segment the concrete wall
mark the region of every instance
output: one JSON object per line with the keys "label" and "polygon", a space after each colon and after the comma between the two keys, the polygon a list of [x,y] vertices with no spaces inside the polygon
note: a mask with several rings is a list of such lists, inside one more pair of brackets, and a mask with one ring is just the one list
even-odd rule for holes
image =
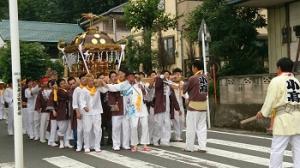
{"label": "concrete wall", "polygon": [[214,126],[220,127],[241,128],[251,130],[258,130],[263,131],[268,124],[268,120],[261,122],[254,122],[241,126],[239,121],[253,116],[260,110],[265,98],[268,86],[271,80],[274,75],[266,74],[260,75],[234,76],[223,77],[219,79],[220,95],[220,104],[215,104],[211,103],[212,115]]}

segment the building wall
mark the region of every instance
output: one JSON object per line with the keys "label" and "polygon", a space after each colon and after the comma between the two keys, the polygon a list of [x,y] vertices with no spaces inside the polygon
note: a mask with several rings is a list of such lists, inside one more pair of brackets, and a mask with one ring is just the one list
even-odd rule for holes
{"label": "building wall", "polygon": [[269,54],[269,72],[273,74],[276,70],[276,61],[280,58],[284,56],[287,56],[287,44],[282,44],[282,30],[281,30],[284,26],[286,22],[285,19],[285,10],[284,6],[280,6],[278,7],[269,8],[268,11],[268,44],[269,50],[268,48]]}
{"label": "building wall", "polygon": [[[268,9],[268,30],[269,58],[269,72],[273,74],[276,70],[276,63],[279,58],[286,57],[288,56],[288,49],[287,44],[283,44],[282,41],[282,28],[284,28],[286,24],[286,11],[285,6],[277,6]],[[289,20],[291,28],[292,29],[296,25],[300,25],[300,2],[298,1],[289,4]],[[290,53],[291,59],[295,61],[296,57],[296,54],[298,46],[298,40],[295,35],[294,31],[292,30],[291,30],[291,34]]]}

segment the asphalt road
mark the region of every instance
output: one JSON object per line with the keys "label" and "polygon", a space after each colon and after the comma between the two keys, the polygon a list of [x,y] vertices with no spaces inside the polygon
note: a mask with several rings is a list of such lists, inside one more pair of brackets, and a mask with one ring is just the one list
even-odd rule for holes
{"label": "asphalt road", "polygon": [[[205,154],[197,152],[187,152],[183,151],[184,143],[173,143],[168,147],[153,147],[152,152],[140,152],[134,153],[124,150],[117,152],[111,150],[111,146],[102,146],[103,151],[99,153],[92,152],[88,154],[81,152],[76,152],[72,149],[60,149],[56,147],[50,147],[37,141],[30,140],[24,135],[24,159],[26,168],[108,168],[180,168],[215,167],[234,168],[238,167],[243,168],[261,168],[268,167],[269,161],[269,153],[271,141],[271,137],[263,134],[255,134],[247,132],[239,132],[228,130],[218,130],[214,129],[208,131],[208,152]],[[9,168],[13,167],[14,157],[13,137],[7,135],[5,120],[0,122],[0,168]],[[284,167],[292,167],[292,153],[289,149],[285,154],[284,161]]]}

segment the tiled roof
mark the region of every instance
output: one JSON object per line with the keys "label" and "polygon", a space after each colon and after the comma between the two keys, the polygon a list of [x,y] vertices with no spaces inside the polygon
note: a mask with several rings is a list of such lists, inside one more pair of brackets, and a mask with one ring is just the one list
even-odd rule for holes
{"label": "tiled roof", "polygon": [[[59,40],[70,41],[78,34],[84,31],[76,24],[62,23],[47,22],[29,21],[19,21],[19,29],[20,39],[21,41],[40,42],[58,42]],[[3,20],[1,21],[0,22],[0,37],[5,41],[10,40],[10,29],[9,20]]]}

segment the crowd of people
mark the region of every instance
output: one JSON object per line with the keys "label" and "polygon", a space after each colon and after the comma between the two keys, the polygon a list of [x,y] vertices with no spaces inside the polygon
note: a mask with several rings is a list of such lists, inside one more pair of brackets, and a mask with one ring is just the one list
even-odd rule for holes
{"label": "crowd of people", "polygon": [[[142,72],[136,73],[130,72],[126,68],[122,68],[117,72],[112,70],[107,77],[102,73],[95,77],[90,74],[83,74],[77,78],[70,77],[67,79],[52,79],[48,76],[44,77],[38,81],[27,79],[22,88],[22,99],[23,133],[28,135],[29,139],[46,143],[51,147],[68,148],[73,148],[77,151],[89,152],[94,149],[97,153],[101,151],[101,145],[105,144],[112,145],[113,150],[117,151],[123,149],[135,152],[139,150],[150,151],[149,143],[156,147],[162,145],[167,146],[173,141],[183,141],[182,134],[184,128],[186,128],[186,151],[197,151],[206,152],[206,137],[207,133],[206,122],[206,116],[208,84],[206,76],[203,73],[203,63],[199,61],[195,61],[192,66],[192,70],[194,75],[187,80],[183,78],[181,69],[177,68],[171,72],[164,70],[158,74],[154,71],[147,76]],[[6,108],[8,113],[7,123],[8,127],[8,134],[13,136],[13,98],[11,81],[4,90],[0,87],[0,119],[2,119],[4,108]],[[195,135],[197,135],[199,145],[198,150],[194,148]],[[172,140],[171,130],[172,126],[174,130],[174,135]],[[141,150],[137,147],[141,144]]]}

